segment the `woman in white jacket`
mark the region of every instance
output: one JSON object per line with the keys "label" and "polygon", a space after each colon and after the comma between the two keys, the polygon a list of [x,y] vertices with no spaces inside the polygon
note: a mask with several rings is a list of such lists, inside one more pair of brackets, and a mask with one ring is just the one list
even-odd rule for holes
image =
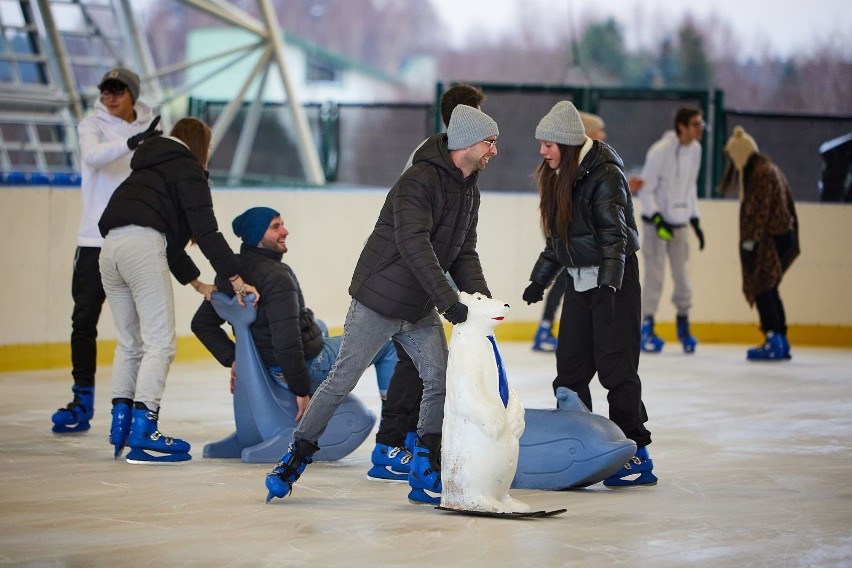
{"label": "woman in white jacket", "polygon": [[98,222],[113,192],[131,172],[130,161],[135,149],[146,139],[161,132],[155,130],[160,117],[154,118],[151,108],[139,100],[140,82],[138,75],[128,69],[118,68],[107,72],[99,83],[100,97],[95,106],[94,113],[81,121],[78,126],[81,161],[81,191],[83,210],[79,231],[72,280],[72,294],[74,302],[72,318],[71,350],[73,385],[73,401],[53,414],[53,431],[61,434],[89,430],[93,412],[96,360],[97,325],[105,298],[98,265],[103,240],[98,228]]}

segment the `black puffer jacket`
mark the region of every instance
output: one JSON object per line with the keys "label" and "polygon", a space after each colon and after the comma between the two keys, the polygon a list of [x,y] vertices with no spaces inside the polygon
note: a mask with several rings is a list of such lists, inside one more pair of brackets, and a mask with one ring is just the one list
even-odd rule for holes
{"label": "black puffer jacket", "polygon": [[[241,250],[242,277],[247,281],[253,282],[262,297],[257,307],[257,317],[250,330],[257,349],[265,365],[280,367],[291,391],[298,396],[306,396],[310,390],[310,377],[305,361],[314,357],[321,351],[323,343],[322,332],[315,321],[313,312],[306,307],[297,278],[289,266],[281,262],[282,254],[243,244]],[[218,315],[210,302],[204,301],[193,318],[191,328],[198,338],[222,365],[231,367],[235,356],[235,346],[221,326],[225,322]],[[216,284],[219,291],[233,296],[233,290],[227,277],[216,276]]]}
{"label": "black puffer jacket", "polygon": [[388,194],[374,229],[365,246],[357,263],[349,290],[351,296],[368,307],[386,316],[416,322],[435,307],[442,311],[458,301],[458,295],[444,273],[449,272],[460,291],[472,293],[480,292],[490,296],[476,249],[478,213],[480,201],[476,172],[465,179],[460,169],[455,166],[447,149],[446,134],[437,134],[428,139],[415,154],[413,165],[405,171]]}
{"label": "black puffer jacket", "polygon": [[200,272],[184,249],[192,236],[218,275],[231,276],[240,273],[239,261],[220,232],[213,212],[211,192],[202,166],[182,143],[169,137],[157,137],[143,143],[135,152],[131,162],[132,173],[114,192],[99,222],[100,233],[105,237],[110,229],[131,225],[150,227],[163,233],[167,239],[167,256],[170,270],[181,284],[186,284],[199,276]]}
{"label": "black puffer jacket", "polygon": [[639,241],[632,201],[624,174],[622,160],[610,146],[600,141],[594,141],[592,146],[580,164],[573,188],[573,208],[569,231],[568,247],[562,238],[554,234],[546,235],[546,245],[533,269],[530,280],[546,286],[550,284],[562,267],[599,267],[598,285],[608,285],[620,289],[623,277],[625,258],[639,250]]}

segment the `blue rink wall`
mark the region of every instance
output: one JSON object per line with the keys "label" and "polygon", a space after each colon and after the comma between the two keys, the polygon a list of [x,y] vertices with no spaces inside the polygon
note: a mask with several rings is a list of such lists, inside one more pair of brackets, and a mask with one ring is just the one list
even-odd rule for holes
{"label": "blue rink wall", "polygon": [[[72,306],[70,283],[81,205],[79,187],[26,186],[0,188],[0,225],[4,238],[0,263],[5,289],[0,298],[0,371],[70,366],[69,335]],[[349,302],[347,290],[359,253],[376,220],[387,188],[335,188],[325,189],[216,189],[213,193],[215,212],[223,233],[236,252],[240,242],[230,229],[232,219],[248,207],[262,205],[280,210],[290,234],[285,259],[298,275],[308,306],[334,330],[340,331]],[[803,203],[797,205],[801,229],[802,254],[787,274],[781,288],[793,344],[852,347],[852,303],[848,289],[852,281],[852,206]],[[742,294],[738,255],[738,202],[730,200],[702,200],[699,207],[708,245],[700,253],[693,238],[690,265],[694,294],[692,311],[693,333],[703,342],[757,343],[761,340],[756,310],[749,308]],[[483,193],[477,245],[492,294],[512,305],[507,321],[497,331],[500,340],[530,340],[541,313],[542,304],[528,306],[520,300],[531,269],[543,245],[535,193]],[[178,359],[209,357],[190,332],[190,320],[202,298],[191,288],[174,282],[177,309]],[[670,302],[671,282],[667,279],[657,320],[660,335],[674,339],[674,309]],[[115,334],[107,305],[99,327],[99,361],[110,364]],[[214,273],[196,246],[188,251],[201,269],[203,281],[212,282]]]}

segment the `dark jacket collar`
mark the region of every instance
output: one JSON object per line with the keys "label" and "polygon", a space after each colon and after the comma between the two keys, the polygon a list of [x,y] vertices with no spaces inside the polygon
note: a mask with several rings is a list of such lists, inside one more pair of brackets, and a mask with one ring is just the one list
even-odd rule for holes
{"label": "dark jacket collar", "polygon": [[269,258],[278,262],[281,262],[283,257],[283,253],[272,251],[243,243],[241,246],[240,251],[241,254],[254,254]]}

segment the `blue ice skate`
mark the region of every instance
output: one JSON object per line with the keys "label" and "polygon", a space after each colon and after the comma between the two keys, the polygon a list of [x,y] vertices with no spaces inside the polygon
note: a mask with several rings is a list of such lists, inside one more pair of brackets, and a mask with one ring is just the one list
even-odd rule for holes
{"label": "blue ice skate", "polygon": [[641,329],[640,347],[642,352],[655,353],[659,353],[663,348],[665,341],[656,335],[654,331],[654,318],[651,316],[646,316],[642,322]]}
{"label": "blue ice skate", "polygon": [[688,316],[678,315],[676,319],[676,324],[677,336],[683,347],[684,352],[689,354],[694,353],[698,341],[691,335]]}
{"label": "blue ice skate", "polygon": [[371,455],[372,467],[367,473],[368,479],[382,481],[398,481],[403,482],[407,481],[410,470],[410,464],[412,456],[406,448],[400,447],[393,447],[386,445],[377,443]]}
{"label": "blue ice skate", "polygon": [[791,358],[789,354],[789,344],[786,344],[786,350],[784,337],[780,334],[770,331],[766,333],[766,339],[764,343],[758,347],[752,348],[747,351],[747,360],[754,361],[778,361],[787,360]]}
{"label": "blue ice skate", "polygon": [[405,447],[413,457],[415,446],[416,448],[417,435],[416,431],[411,431],[406,434],[405,443]]}
{"label": "blue ice skate", "polygon": [[273,497],[283,498],[291,493],[293,484],[298,480],[308,464],[313,463],[313,454],[320,450],[317,446],[303,440],[299,441],[293,440],[288,449],[276,466],[266,477],[265,484],[268,491],[266,503],[270,502]]}
{"label": "blue ice skate", "polygon": [[640,486],[644,485],[649,486],[656,485],[658,478],[652,473],[653,467],[653,462],[650,458],[646,447],[641,447],[636,453],[618,472],[603,481],[604,485],[608,487],[621,487]]}
{"label": "blue ice skate", "polygon": [[166,464],[191,461],[190,444],[186,441],[165,436],[158,431],[158,412],[143,408],[133,408],[130,432],[127,442],[131,449],[126,458],[127,462],[133,464]]}
{"label": "blue ice skate", "polygon": [[93,417],[94,411],[94,387],[80,387],[75,385],[71,388],[74,396],[72,401],[64,408],[58,409],[52,416],[53,425],[52,432],[60,434],[83,432],[90,429],[90,421]]}
{"label": "blue ice skate", "polygon": [[132,418],[132,401],[128,399],[115,399],[113,402],[112,419],[109,437],[110,444],[114,445],[114,458],[118,459],[121,455],[125,447],[131,426]]}
{"label": "blue ice skate", "polygon": [[535,351],[551,352],[555,351],[558,344],[558,341],[552,334],[551,324],[546,324],[542,323],[539,327],[534,337],[534,341],[532,349]]}
{"label": "blue ice skate", "polygon": [[439,504],[442,487],[440,472],[440,435],[426,435],[428,442],[424,442],[423,437],[417,441],[414,454],[412,458],[408,480],[411,489],[408,496],[409,500],[416,503],[431,504]]}

